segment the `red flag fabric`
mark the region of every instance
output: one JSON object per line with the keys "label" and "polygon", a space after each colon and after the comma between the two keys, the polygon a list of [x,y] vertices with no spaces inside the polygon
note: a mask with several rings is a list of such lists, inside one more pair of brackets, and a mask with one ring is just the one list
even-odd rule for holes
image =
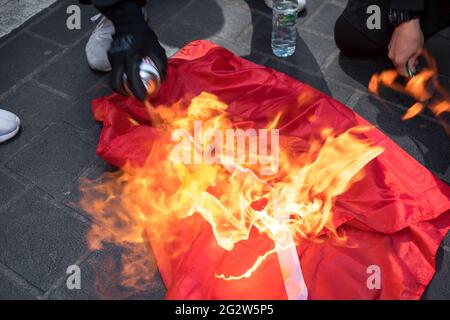
{"label": "red flag fabric", "polygon": [[[302,242],[297,249],[310,299],[419,299],[435,272],[435,256],[440,243],[450,227],[450,189],[376,128],[366,134],[376,145],[384,147],[385,151],[366,166],[366,176],[337,198],[334,209],[335,222],[348,238],[348,246],[337,245],[330,240],[323,243]],[[225,49],[206,41],[195,41],[186,46],[170,59],[167,79],[152,103],[170,105],[180,100],[195,97],[204,91],[214,94],[230,106],[228,110],[233,118],[252,123],[254,127],[265,126],[281,108],[290,115],[279,125],[280,135],[291,136],[308,141],[326,127],[333,128],[336,133],[341,133],[356,125],[367,125],[367,122],[341,103],[305,84],[269,68],[255,64],[237,56]],[[187,249],[175,257],[169,253],[177,249],[159,244],[149,236],[162,277],[167,289],[167,299],[287,299],[277,255],[270,255],[251,277],[236,281],[226,281],[215,277],[215,273],[239,274],[245,271],[257,257],[274,246],[269,238],[253,229],[249,240],[239,242],[232,251],[227,251],[218,246],[208,223],[195,214],[179,223],[180,227],[174,231]],[[98,155],[115,166],[121,167],[127,161],[142,163],[150,151],[155,134],[144,106],[133,98],[114,95],[93,100],[93,112],[96,119],[103,122],[103,129],[98,147]],[[382,288],[371,288],[367,283],[372,271],[371,266],[379,267]],[[301,106],[292,107],[300,93],[304,98]],[[306,121],[313,115],[318,121]],[[129,122],[131,116],[139,125]]]}

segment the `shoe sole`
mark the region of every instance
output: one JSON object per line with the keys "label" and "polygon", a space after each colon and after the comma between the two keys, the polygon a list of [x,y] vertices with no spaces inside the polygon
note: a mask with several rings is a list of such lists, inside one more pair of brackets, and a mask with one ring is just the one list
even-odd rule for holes
{"label": "shoe sole", "polygon": [[89,58],[88,59],[87,47],[86,45],[85,51],[87,63],[90,69],[96,72],[106,73],[112,71],[112,67],[110,65],[109,68],[101,68],[97,67],[93,62],[92,64]]}
{"label": "shoe sole", "polygon": [[20,120],[17,116],[16,119],[17,128],[15,130],[5,135],[1,136],[0,137],[0,143],[4,142],[16,136],[20,129]]}
{"label": "shoe sole", "polygon": [[97,68],[88,63],[89,68],[94,71],[96,72],[103,73],[107,73],[112,71],[112,68],[105,69]]}

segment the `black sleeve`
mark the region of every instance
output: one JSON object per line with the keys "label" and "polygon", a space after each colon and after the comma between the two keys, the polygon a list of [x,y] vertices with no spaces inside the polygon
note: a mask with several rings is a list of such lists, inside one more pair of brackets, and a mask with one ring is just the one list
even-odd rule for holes
{"label": "black sleeve", "polygon": [[85,4],[92,4],[103,14],[112,21],[116,29],[116,34],[127,33],[131,33],[148,32],[148,26],[144,19],[142,12],[141,7],[145,5],[146,0],[79,0],[80,3]]}
{"label": "black sleeve", "polygon": [[93,4],[98,7],[111,7],[120,2],[125,0],[80,0],[78,1],[82,4]]}
{"label": "black sleeve", "polygon": [[[427,0],[391,0],[391,4],[390,7],[394,9],[406,10],[413,11],[423,11],[425,7],[425,1]],[[430,0],[433,1],[438,1],[436,0]]]}
{"label": "black sleeve", "polygon": [[96,6],[99,10],[109,9],[123,2],[132,1],[140,5],[141,6],[145,5],[146,0],[80,0],[78,1],[82,4],[92,4]]}
{"label": "black sleeve", "polygon": [[128,1],[130,0],[92,0],[92,3],[99,9],[105,9],[110,8],[116,5],[121,2]]}

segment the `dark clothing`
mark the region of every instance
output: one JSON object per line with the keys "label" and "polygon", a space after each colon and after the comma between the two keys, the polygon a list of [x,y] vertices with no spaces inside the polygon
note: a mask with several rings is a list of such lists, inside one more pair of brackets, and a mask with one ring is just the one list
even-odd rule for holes
{"label": "dark clothing", "polygon": [[[131,1],[129,0],[78,0],[83,4],[94,4],[96,7],[101,9],[113,7],[115,5],[121,2]],[[135,0],[137,1],[131,0],[132,1],[136,2],[141,5],[145,4],[145,0]]]}
{"label": "dark clothing", "polygon": [[[415,11],[420,11],[424,10],[426,0],[391,0],[390,3],[390,7],[396,9],[406,10]],[[371,4],[374,4],[372,0]],[[431,0],[434,1],[436,0]]]}
{"label": "dark clothing", "polygon": [[[426,39],[431,36],[450,25],[450,0],[349,0],[347,6],[342,14],[338,19],[335,26],[335,41],[340,50],[346,55],[368,57],[373,56],[386,55],[388,51],[388,45],[390,41],[393,29],[389,22],[388,18],[389,8],[393,8],[406,10],[421,11],[421,16],[420,21],[422,30]],[[381,29],[368,30],[367,21],[369,15],[366,11],[370,5],[378,5],[381,10]]]}
{"label": "dark clothing", "polygon": [[116,29],[116,34],[135,33],[140,33],[147,30],[146,24],[143,18],[140,8],[146,4],[146,0],[79,0],[80,3],[85,4],[94,4],[97,9],[109,19],[112,21]]}

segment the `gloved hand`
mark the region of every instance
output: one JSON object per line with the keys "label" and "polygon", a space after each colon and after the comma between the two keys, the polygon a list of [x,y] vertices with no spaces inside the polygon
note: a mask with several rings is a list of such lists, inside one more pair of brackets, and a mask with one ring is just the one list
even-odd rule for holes
{"label": "gloved hand", "polygon": [[[143,57],[150,57],[153,61],[158,69],[162,80],[164,78],[167,65],[167,58],[165,50],[160,44],[156,35],[147,24],[144,19],[142,12],[141,7],[133,1],[126,1],[118,4],[104,13],[114,24],[116,32],[113,38],[113,42],[108,54],[112,68],[111,81],[111,86],[113,90],[124,95],[132,94],[138,99],[142,101],[147,97],[147,91],[139,75],[139,67]],[[127,77],[127,89],[124,83],[123,74]]]}

